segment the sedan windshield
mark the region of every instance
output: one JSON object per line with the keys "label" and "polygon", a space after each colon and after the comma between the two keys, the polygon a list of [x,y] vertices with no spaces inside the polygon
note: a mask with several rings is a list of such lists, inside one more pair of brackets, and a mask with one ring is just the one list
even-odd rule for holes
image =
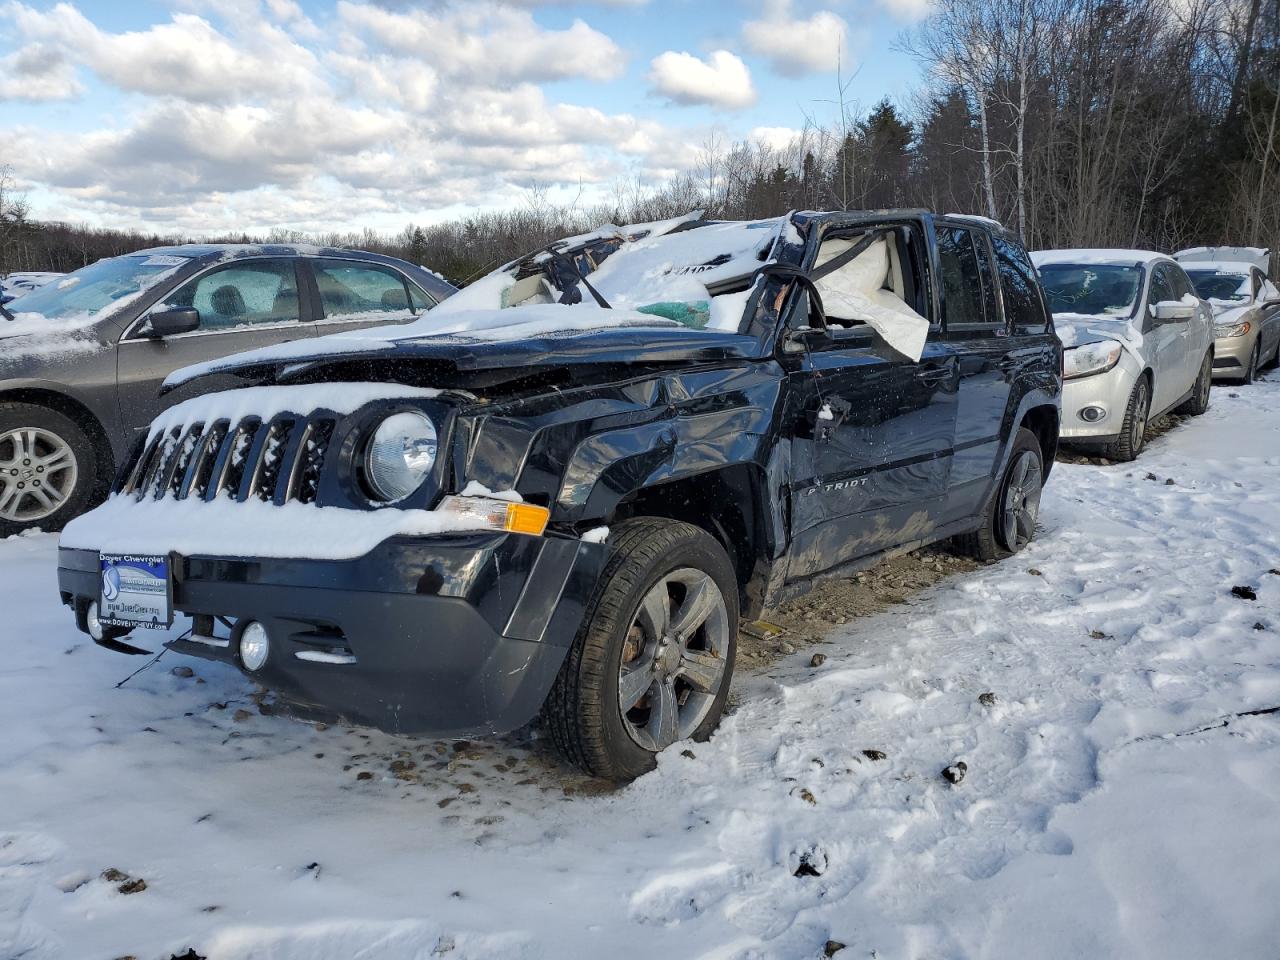
{"label": "sedan windshield", "polygon": [[1141,286],[1142,272],[1139,267],[1108,264],[1082,264],[1048,263],[1039,267],[1043,285],[1053,313],[1071,313],[1095,316],[1127,317],[1131,314]]}
{"label": "sedan windshield", "polygon": [[1188,275],[1199,297],[1206,300],[1245,302],[1250,298],[1249,276],[1242,274],[1224,272],[1217,270],[1187,270]]}
{"label": "sedan windshield", "polygon": [[93,317],[110,307],[123,305],[187,262],[183,257],[148,255],[103,259],[10,302],[7,308],[16,315],[33,314],[51,319],[63,319]]}

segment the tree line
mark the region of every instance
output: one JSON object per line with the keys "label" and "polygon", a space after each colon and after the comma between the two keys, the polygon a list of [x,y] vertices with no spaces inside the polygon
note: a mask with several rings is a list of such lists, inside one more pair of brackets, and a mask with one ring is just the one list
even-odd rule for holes
{"label": "tree line", "polygon": [[[986,215],[1020,231],[1032,248],[1091,246],[1172,249],[1204,243],[1280,247],[1280,0],[936,0],[931,15],[899,41],[928,71],[925,87],[905,105],[885,100],[864,110],[847,99],[848,81],[836,78],[834,118],[797,117],[798,135],[787,145],[708,140],[694,166],[663,184],[617,183],[607,204],[553,204],[544,191],[532,190],[521,207],[384,234],[369,230],[315,236],[278,229],[264,236],[203,237],[215,241],[260,242],[304,241],[374,250],[425,264],[458,284],[542,244],[605,222],[642,222],[704,209],[710,217],[751,218],[779,215],[791,209],[876,209],[905,206]],[[188,238],[32,220],[11,179],[0,178],[0,273],[21,269],[69,270],[103,257]]]}

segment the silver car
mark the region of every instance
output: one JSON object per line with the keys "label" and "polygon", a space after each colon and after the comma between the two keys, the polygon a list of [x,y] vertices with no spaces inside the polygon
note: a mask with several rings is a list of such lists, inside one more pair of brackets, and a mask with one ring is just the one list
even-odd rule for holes
{"label": "silver car", "polygon": [[[1280,290],[1267,277],[1268,251],[1249,248],[1199,248],[1174,255],[1186,270],[1199,296],[1209,302],[1215,315],[1215,337],[1214,378],[1237,380],[1249,385],[1256,379],[1259,369],[1280,360]],[[1223,259],[1207,259],[1206,254]]]}
{"label": "silver car", "polygon": [[1065,346],[1061,442],[1102,448],[1105,457],[1122,462],[1134,459],[1145,445],[1147,426],[1152,418],[1174,409],[1196,415],[1208,409],[1213,367],[1213,315],[1210,306],[1196,296],[1190,280],[1180,265],[1165,255],[1147,251],[1082,249],[1033,252],[1053,314],[1055,330]]}

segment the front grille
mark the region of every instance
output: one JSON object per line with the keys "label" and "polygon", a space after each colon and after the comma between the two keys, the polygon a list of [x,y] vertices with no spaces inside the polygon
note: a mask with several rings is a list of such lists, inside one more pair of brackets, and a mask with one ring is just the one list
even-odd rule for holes
{"label": "front grille", "polygon": [[239,502],[252,498],[267,502],[289,502],[314,503],[318,494],[320,477],[336,420],[320,416],[307,420],[285,414],[265,422],[253,416],[234,424],[223,418],[181,429],[176,427],[147,442],[118,492],[136,499],[193,498],[208,501],[223,497]]}

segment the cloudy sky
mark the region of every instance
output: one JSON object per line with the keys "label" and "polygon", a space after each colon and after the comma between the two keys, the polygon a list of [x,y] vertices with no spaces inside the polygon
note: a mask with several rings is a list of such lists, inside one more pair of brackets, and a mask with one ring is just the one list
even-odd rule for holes
{"label": "cloudy sky", "polygon": [[421,0],[83,0],[61,3],[0,0],[0,163],[11,167],[38,218],[171,231],[389,229],[444,219],[472,209],[511,206],[537,186],[558,200],[607,197],[621,182],[654,182],[691,164],[708,139],[784,138],[808,117],[831,120],[837,64],[854,77],[848,94],[866,107],[885,95],[904,99],[918,79],[914,63],[890,48],[895,37],[924,13],[930,0]]}

